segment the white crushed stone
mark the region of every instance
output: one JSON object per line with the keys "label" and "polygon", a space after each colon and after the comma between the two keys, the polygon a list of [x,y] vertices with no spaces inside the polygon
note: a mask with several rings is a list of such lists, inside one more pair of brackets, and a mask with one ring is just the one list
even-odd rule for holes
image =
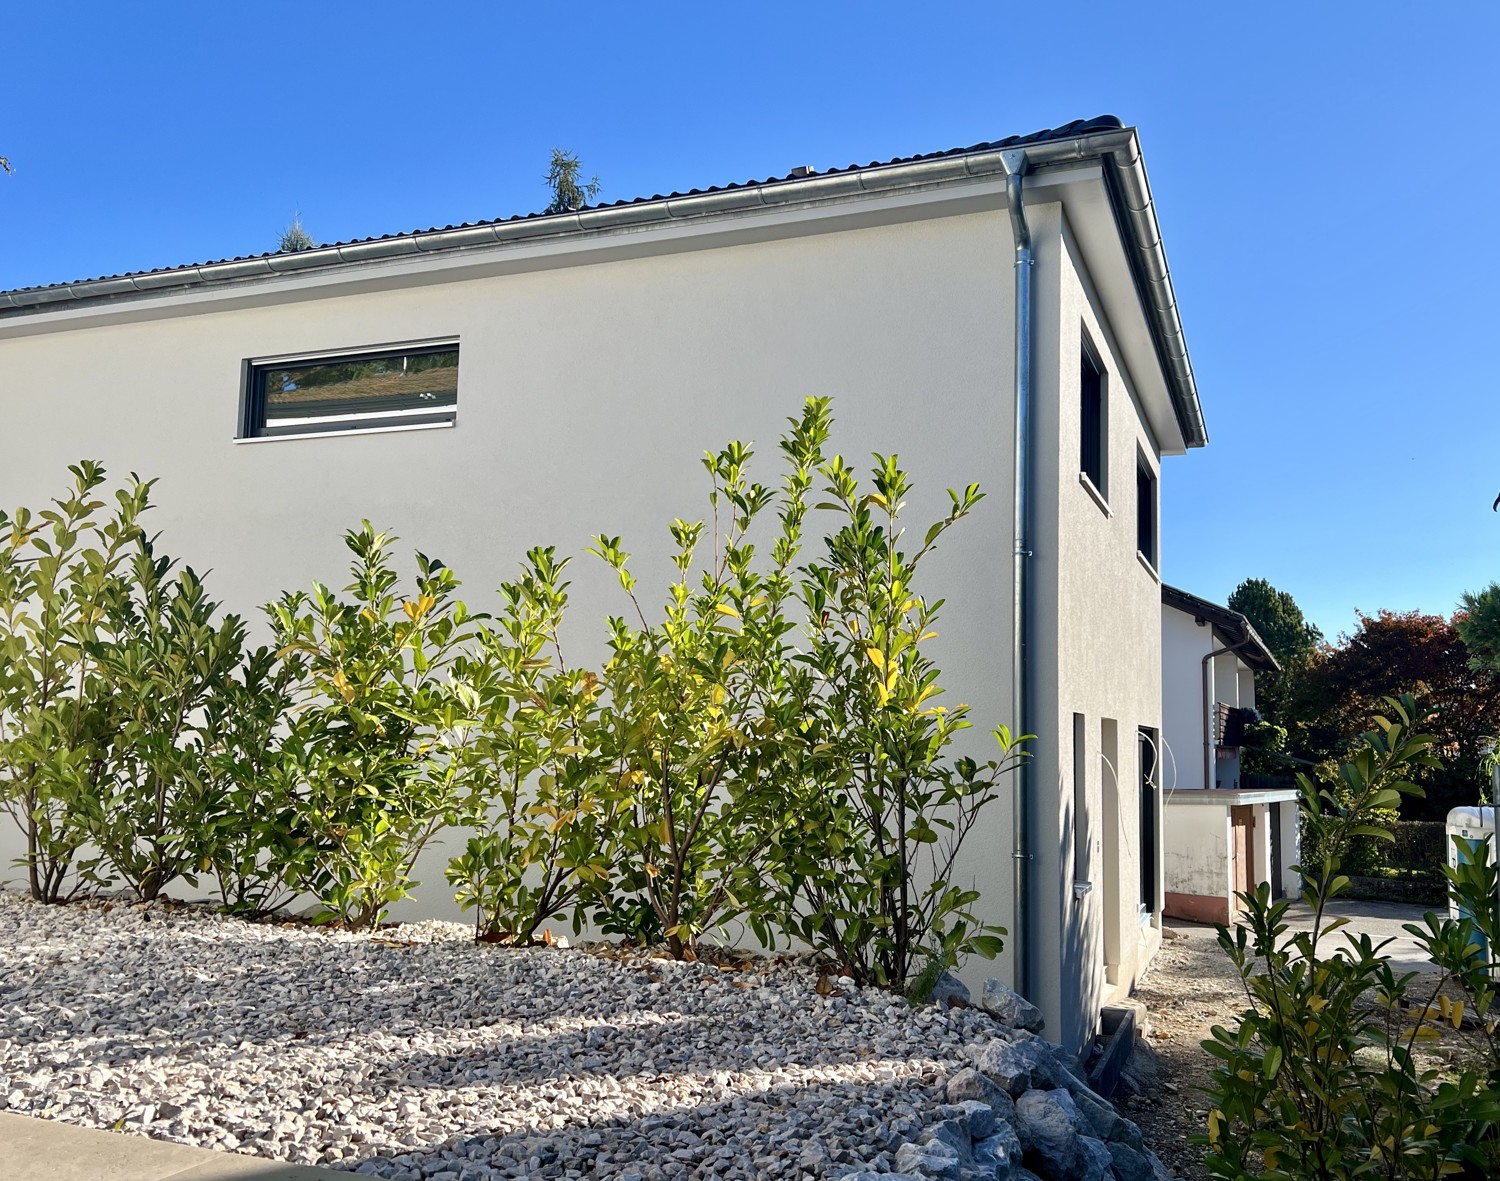
{"label": "white crushed stone", "polygon": [[895,1148],[918,1130],[934,1084],[961,1065],[960,1048],[999,1038],[1001,1028],[977,1009],[913,1009],[897,997],[840,981],[844,996],[819,997],[811,970],[765,963],[748,972],[657,960],[618,962],[580,951],[475,946],[463,925],[431,922],[362,935],[228,920],[201,908],[88,903],[49,908],[0,890],[0,1110],[406,1181],[478,1181],[514,1177],[832,1177],[858,1166],[889,1169]]}

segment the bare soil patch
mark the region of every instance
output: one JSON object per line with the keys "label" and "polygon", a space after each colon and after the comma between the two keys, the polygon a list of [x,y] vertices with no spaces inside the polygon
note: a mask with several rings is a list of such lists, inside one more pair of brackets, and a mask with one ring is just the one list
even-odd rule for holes
{"label": "bare soil patch", "polygon": [[1202,1162],[1202,1149],[1188,1140],[1206,1128],[1207,1110],[1204,1088],[1214,1061],[1200,1046],[1214,1024],[1231,1024],[1248,1004],[1239,975],[1219,949],[1214,928],[1169,920],[1166,939],[1134,997],[1148,1007],[1143,1033],[1131,1075],[1114,1097],[1118,1105],[1141,1126],[1145,1140],[1177,1175],[1187,1181],[1207,1181],[1209,1176]]}
{"label": "bare soil patch", "polygon": [[[1168,919],[1163,946],[1134,996],[1148,1009],[1134,1063],[1113,1098],[1117,1105],[1141,1126],[1146,1142],[1183,1181],[1208,1181],[1200,1147],[1189,1140],[1207,1129],[1207,1098],[1203,1090],[1216,1061],[1200,1047],[1215,1023],[1232,1028],[1249,1003],[1240,977],[1218,946],[1215,928]],[[1417,909],[1385,903],[1340,903],[1332,908],[1381,940],[1390,940],[1386,949],[1398,971],[1422,972],[1410,995],[1413,1007],[1428,1001],[1438,981],[1413,939],[1401,931],[1401,923],[1417,919]],[[1477,1066],[1482,1055],[1482,1034],[1470,1013],[1459,1030],[1445,1029],[1437,1042],[1419,1043],[1414,1050],[1424,1065],[1440,1070]],[[1461,999],[1462,991],[1451,983],[1442,990],[1453,1000]],[[1335,933],[1326,946],[1331,953],[1342,938]]]}

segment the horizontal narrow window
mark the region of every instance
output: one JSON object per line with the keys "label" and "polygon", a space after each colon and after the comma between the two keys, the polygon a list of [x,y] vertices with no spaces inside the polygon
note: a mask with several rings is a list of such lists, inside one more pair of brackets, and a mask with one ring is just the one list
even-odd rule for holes
{"label": "horizontal narrow window", "polygon": [[367,351],[312,359],[252,361],[248,366],[242,437],[264,437],[413,426],[452,424],[456,415],[459,355],[457,342]]}

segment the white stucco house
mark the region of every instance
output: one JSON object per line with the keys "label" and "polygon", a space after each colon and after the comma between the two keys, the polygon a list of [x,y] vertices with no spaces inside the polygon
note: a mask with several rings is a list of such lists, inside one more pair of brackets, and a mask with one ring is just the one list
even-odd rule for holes
{"label": "white stucco house", "polygon": [[1274,896],[1295,895],[1300,887],[1292,867],[1298,863],[1299,830],[1296,788],[1260,783],[1241,776],[1240,753],[1244,727],[1255,719],[1255,673],[1278,669],[1276,660],[1244,615],[1165,584],[1162,588],[1163,731],[1168,759],[1163,781],[1165,804],[1165,914],[1198,922],[1228,923],[1240,908],[1236,895],[1264,881],[1271,884]]}
{"label": "white stucco house", "polygon": [[[35,503],[60,487],[66,464],[85,456],[160,479],[152,523],[167,551],[209,571],[214,596],[248,614],[286,588],[343,574],[340,532],[364,516],[452,566],[478,601],[537,543],[578,554],[594,532],[623,536],[643,587],[666,583],[669,520],[701,513],[706,491],[698,456],[734,437],[758,442],[769,475],[781,426],[809,394],[833,395],[837,447],[850,458],[895,450],[918,481],[913,520],[946,510],[946,488],[978,480],[989,496],[936,555],[926,591],[947,598],[939,657],[951,698],[971,703],[977,754],[993,722],[1038,735],[1012,805],[986,816],[963,869],[1011,935],[997,971],[1043,1007],[1051,1036],[1078,1050],[1093,1035],[1101,1005],[1130,988],[1159,944],[1162,898],[1160,561],[1157,506],[1162,460],[1205,445],[1207,436],[1136,131],[1109,116],[966,148],[588,208],[381,237],[314,249],[0,293],[0,422],[11,445],[0,473],[0,504]],[[581,560],[572,568],[576,659],[604,658],[604,631],[584,629],[620,607],[612,578]],[[313,389],[319,368],[356,361],[390,378],[360,399]],[[438,850],[418,869],[427,885],[405,913],[452,914]]]}

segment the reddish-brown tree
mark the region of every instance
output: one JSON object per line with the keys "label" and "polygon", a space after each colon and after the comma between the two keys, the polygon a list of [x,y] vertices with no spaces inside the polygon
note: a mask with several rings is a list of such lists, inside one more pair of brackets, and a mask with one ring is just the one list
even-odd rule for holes
{"label": "reddish-brown tree", "polygon": [[1381,611],[1374,615],[1359,614],[1359,628],[1318,652],[1299,681],[1290,713],[1298,720],[1291,742],[1306,758],[1339,760],[1351,749],[1384,698],[1406,692],[1419,693],[1436,707],[1437,751],[1445,767],[1419,777],[1427,797],[1402,799],[1402,816],[1406,819],[1443,820],[1451,806],[1476,802],[1482,779],[1480,764],[1485,740],[1500,732],[1500,676],[1491,670],[1475,670],[1456,626],[1464,617]]}

